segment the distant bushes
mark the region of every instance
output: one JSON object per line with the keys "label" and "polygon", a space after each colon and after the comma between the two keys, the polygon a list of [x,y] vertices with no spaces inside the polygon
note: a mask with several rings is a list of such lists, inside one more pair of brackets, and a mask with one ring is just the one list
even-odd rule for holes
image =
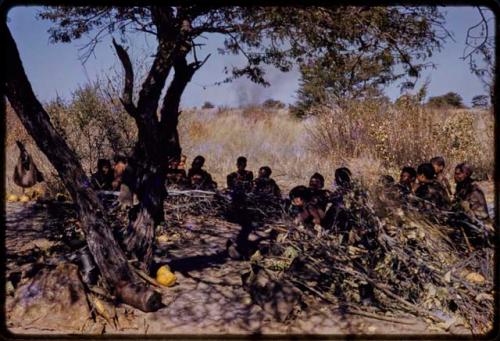
{"label": "distant bushes", "polygon": [[[449,166],[447,170],[452,173],[454,164],[467,160],[473,164],[478,176],[492,175],[494,155],[493,116],[490,111],[443,108],[438,109],[422,104],[417,97],[401,97],[395,104],[383,99],[365,99],[361,101],[348,101],[338,106],[316,106],[311,109],[315,115],[300,120],[278,101],[268,100],[261,104],[237,108],[220,107],[213,111],[185,109],[180,117],[179,133],[181,145],[190,162],[195,155],[202,154],[207,158],[206,166],[220,185],[225,185],[225,175],[234,170],[236,157],[243,155],[248,156],[248,167],[255,171],[261,166],[268,165],[273,169],[273,176],[284,189],[300,183],[307,184],[308,178],[316,171],[323,173],[327,179],[327,183],[331,183],[334,169],[341,166],[351,167],[355,175],[374,182],[383,171],[397,176],[401,165],[415,165],[436,155],[444,156]],[[57,100],[45,105],[52,122],[78,156],[87,173],[93,173],[97,158],[111,158],[115,152],[130,152],[136,139],[136,128],[133,119],[124,111],[120,102],[107,94],[99,85],[90,85],[78,89],[68,101]],[[20,139],[26,143],[54,192],[63,189],[55,171],[42,153],[38,150],[11,108],[7,109],[6,163],[7,190],[15,188],[11,180],[13,168],[18,156],[14,141]]]}
{"label": "distant bushes", "polygon": [[211,109],[215,108],[215,105],[208,101],[205,101],[201,108],[202,109]]}
{"label": "distant bushes", "polygon": [[401,101],[397,104],[375,101],[358,102],[352,101],[341,107],[329,108],[324,106],[316,108],[317,118],[308,129],[311,139],[311,146],[316,153],[333,159],[338,158],[360,157],[369,155],[381,161],[384,167],[396,169],[405,165],[416,165],[437,155],[443,155],[449,166],[464,161],[469,161],[475,166],[478,174],[493,174],[494,147],[493,116],[488,111],[476,112],[464,110],[437,110],[409,101]]}
{"label": "distant bushes", "polygon": [[463,100],[461,96],[454,92],[448,92],[448,93],[440,96],[430,97],[427,103],[429,107],[440,108],[447,108],[445,107],[454,108],[464,108]]}

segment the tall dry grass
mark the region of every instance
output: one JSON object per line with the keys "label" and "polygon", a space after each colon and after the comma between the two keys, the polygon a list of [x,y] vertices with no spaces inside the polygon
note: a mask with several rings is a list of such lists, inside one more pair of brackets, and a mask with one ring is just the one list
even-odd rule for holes
{"label": "tall dry grass", "polygon": [[[286,109],[266,109],[257,106],[235,109],[226,108],[216,109],[184,110],[180,117],[179,132],[183,153],[187,155],[189,163],[198,153],[206,157],[206,168],[222,188],[226,185],[226,175],[236,169],[236,158],[241,155],[248,157],[248,168],[256,173],[260,166],[269,165],[273,171],[272,175],[285,192],[297,184],[307,184],[309,177],[315,172],[320,172],[326,177],[327,188],[332,186],[334,170],[338,167],[347,166],[352,170],[354,175],[369,186],[376,182],[380,174],[389,174],[397,178],[401,167],[405,165],[415,165],[436,155],[443,155],[448,162],[447,171],[451,174],[456,163],[467,160],[475,166],[478,175],[491,175],[493,171],[493,115],[487,111],[465,110],[433,110],[410,102],[394,104],[365,101],[351,104],[342,109],[323,107],[317,110],[318,115],[302,120],[292,117]],[[13,167],[18,155],[13,140],[21,135],[43,170],[55,174],[48,162],[32,143],[13,113],[7,116],[8,129],[7,134],[6,186],[8,191],[17,191],[11,180]],[[85,152],[78,151],[84,165],[91,167],[90,159]],[[112,158],[111,148],[102,150],[98,156]],[[64,129],[78,129],[78,125],[66,123]],[[85,151],[98,152],[94,147],[81,147]],[[130,140],[123,142],[129,145],[134,142]],[[81,136],[74,132],[69,136]],[[62,115],[53,112],[54,117]],[[56,177],[49,181],[57,182]],[[91,124],[85,127],[91,129]],[[78,142],[74,140],[70,145]]]}
{"label": "tall dry grass", "polygon": [[407,165],[414,166],[427,161],[434,156],[442,155],[447,163],[446,171],[450,177],[456,164],[466,161],[474,165],[476,177],[483,179],[492,178],[494,163],[494,115],[488,111],[460,109],[434,109],[420,105],[410,99],[397,104],[375,101],[351,102],[341,107],[321,107],[316,109],[317,117],[307,129],[311,138],[311,145],[314,153],[330,160],[370,158],[378,161],[380,170],[397,177],[401,167]]}

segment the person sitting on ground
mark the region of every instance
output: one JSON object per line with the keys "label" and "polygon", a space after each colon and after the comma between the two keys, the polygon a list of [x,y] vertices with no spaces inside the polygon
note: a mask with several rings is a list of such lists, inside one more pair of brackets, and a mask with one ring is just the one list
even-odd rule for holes
{"label": "person sitting on ground", "polygon": [[186,183],[187,178],[185,169],[179,169],[178,164],[179,166],[179,162],[176,158],[172,158],[169,163],[167,168],[166,177],[166,185],[169,186],[173,185],[180,186],[184,186]]}
{"label": "person sitting on ground", "polygon": [[289,196],[291,203],[291,205],[297,209],[297,214],[294,218],[294,222],[298,225],[302,225],[306,227],[314,227],[320,224],[325,214],[323,210],[312,202],[312,193],[310,189],[304,186],[296,186],[290,191]]}
{"label": "person sitting on ground", "polygon": [[435,172],[433,167],[431,163],[423,163],[418,166],[417,171],[417,178],[419,185],[415,192],[416,196],[429,202],[423,206],[426,208],[430,208],[433,206],[428,204],[429,203],[434,204],[436,208],[443,209],[448,209],[450,204],[450,199],[447,193],[445,188],[436,180],[435,176]]}
{"label": "person sitting on ground", "polygon": [[199,155],[194,158],[191,167],[188,172],[188,176],[189,186],[192,189],[212,191],[216,190],[217,184],[212,179],[212,177],[206,170],[202,169],[205,161],[205,157]]}
{"label": "person sitting on ground", "polygon": [[455,167],[454,179],[456,183],[456,188],[454,202],[454,207],[461,210],[470,215],[480,220],[488,220],[489,216],[487,204],[484,193],[478,185],[472,178],[473,169],[468,163],[461,163]]}
{"label": "person sitting on ground", "polygon": [[180,162],[178,164],[177,169],[185,170],[186,169],[186,165],[187,157],[186,155],[182,154],[180,160]]}
{"label": "person sitting on ground", "polygon": [[441,184],[446,190],[449,197],[451,197],[452,193],[451,186],[449,181],[444,172],[445,166],[445,161],[443,157],[441,156],[436,156],[431,159],[430,162],[432,165],[435,171],[437,181],[441,183]]}
{"label": "person sitting on ground", "polygon": [[352,185],[351,178],[352,174],[350,170],[346,167],[340,167],[335,170],[335,188],[332,194],[331,199],[332,204],[337,207],[342,206],[344,201],[344,196],[352,190]]}
{"label": "person sitting on ground", "polygon": [[120,190],[120,186],[122,182],[122,176],[127,166],[127,159],[125,156],[117,154],[114,158],[114,165],[113,167],[114,179],[112,183],[112,188],[115,192]]}
{"label": "person sitting on ground", "polygon": [[107,159],[99,159],[97,165],[97,172],[91,176],[91,187],[95,190],[111,191],[112,189],[113,175],[111,171],[111,162]]}
{"label": "person sitting on ground", "polygon": [[309,188],[311,192],[312,196],[312,200],[314,204],[315,204],[319,207],[325,212],[330,199],[332,193],[330,191],[323,189],[325,180],[323,176],[319,173],[314,173],[311,177],[309,181]]}
{"label": "person sitting on ground", "polygon": [[252,190],[253,174],[251,171],[246,170],[247,160],[244,156],[237,157],[237,171],[229,174],[227,177],[227,186],[229,190],[243,193],[247,193]]}
{"label": "person sitting on ground", "polygon": [[259,169],[258,177],[253,181],[253,187],[252,191],[255,195],[262,196],[280,198],[281,200],[281,192],[279,187],[276,183],[270,176],[272,172],[271,168],[267,166],[264,166]]}
{"label": "person sitting on ground", "polygon": [[[340,167],[335,170],[335,188],[330,198],[331,205],[326,212],[321,224],[325,229],[333,229],[341,231],[345,231],[348,227],[349,223],[349,205],[346,201],[347,197],[354,198],[353,187],[353,183],[351,178],[352,174],[350,170],[346,167]],[[356,193],[356,196],[363,194],[361,193]]]}
{"label": "person sitting on ground", "polygon": [[416,180],[417,174],[416,170],[412,167],[408,166],[406,166],[402,168],[400,175],[399,183],[397,185],[398,189],[400,190],[401,194],[406,195],[413,193],[416,188]]}

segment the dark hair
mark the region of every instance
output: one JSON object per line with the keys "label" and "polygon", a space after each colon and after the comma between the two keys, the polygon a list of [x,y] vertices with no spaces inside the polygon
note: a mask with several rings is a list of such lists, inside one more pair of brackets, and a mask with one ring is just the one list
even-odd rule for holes
{"label": "dark hair", "polygon": [[116,163],[120,162],[127,163],[127,157],[121,154],[116,154],[113,159],[115,163]]}
{"label": "dark hair", "polygon": [[203,165],[205,161],[205,158],[203,156],[199,155],[197,156],[193,159],[192,163],[196,163],[199,162]]}
{"label": "dark hair", "polygon": [[316,173],[313,174],[310,179],[318,179],[320,181],[321,185],[322,188],[324,186],[324,182],[325,182],[324,178],[321,174],[316,172]]}
{"label": "dark hair", "polygon": [[301,198],[306,201],[308,201],[310,198],[311,194],[310,190],[306,187],[302,185],[298,186],[297,186],[292,189],[289,194],[290,200],[292,200],[295,198]]}
{"label": "dark hair", "polygon": [[351,180],[351,171],[346,167],[340,167],[342,168],[337,168],[335,171],[335,182],[340,186],[345,186],[350,184]]}
{"label": "dark hair", "polygon": [[241,156],[237,158],[237,164],[247,163],[247,158],[243,156]]}
{"label": "dark hair", "polygon": [[405,172],[409,174],[411,178],[416,178],[417,174],[416,170],[412,167],[408,166],[406,166],[402,168],[401,173],[405,173]]}
{"label": "dark hair", "polygon": [[467,177],[469,177],[472,175],[473,171],[472,166],[469,164],[465,162],[458,164],[455,168],[460,170],[461,171],[466,174]]}
{"label": "dark hair", "polygon": [[433,167],[431,163],[422,163],[424,164],[420,164],[417,169],[417,175],[424,175],[426,179],[430,180],[434,178],[435,176],[435,172]]}
{"label": "dark hair", "polygon": [[266,175],[266,176],[270,176],[272,172],[271,168],[267,166],[263,166],[261,167],[260,167],[259,171],[262,170],[264,170]]}
{"label": "dark hair", "polygon": [[431,164],[436,164],[443,167],[445,166],[445,161],[443,157],[441,156],[437,156],[430,159],[430,161]]}
{"label": "dark hair", "polygon": [[97,171],[100,172],[104,166],[108,166],[111,170],[111,164],[109,160],[107,159],[99,159],[97,163]]}
{"label": "dark hair", "polygon": [[388,185],[394,183],[395,183],[395,179],[392,176],[388,175],[381,175],[379,178],[379,183],[383,185]]}

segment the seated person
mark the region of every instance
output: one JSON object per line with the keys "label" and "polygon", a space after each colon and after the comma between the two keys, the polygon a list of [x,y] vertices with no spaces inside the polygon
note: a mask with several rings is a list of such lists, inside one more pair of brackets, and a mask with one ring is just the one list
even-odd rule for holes
{"label": "seated person", "polygon": [[125,156],[117,154],[114,158],[114,164],[113,169],[114,179],[112,183],[112,187],[114,191],[118,191],[120,190],[120,186],[122,182],[122,176],[127,166],[127,159]]}
{"label": "seated person", "polygon": [[464,211],[468,214],[480,220],[488,220],[489,216],[487,204],[484,193],[474,180],[471,177],[473,170],[469,164],[465,163],[461,163],[455,167],[454,179],[456,183],[456,188],[454,202],[454,206]]}
{"label": "seated person", "polygon": [[335,170],[335,189],[331,196],[331,202],[334,204],[332,205],[337,207],[344,206],[344,196],[348,193],[352,191],[351,172],[347,167],[342,167]]}
{"label": "seated person", "polygon": [[312,201],[319,207],[325,212],[327,205],[330,200],[331,192],[323,189],[324,185],[324,177],[318,173],[314,173],[311,177],[309,181],[309,188],[311,192],[312,196]]}
{"label": "seated person", "polygon": [[311,190],[304,186],[296,186],[290,191],[289,195],[292,207],[296,208],[296,215],[294,221],[297,225],[303,224],[306,227],[313,227],[320,224],[325,214],[323,210],[312,202],[312,195]]}
{"label": "seated person", "polygon": [[186,169],[186,165],[187,157],[186,155],[182,154],[180,160],[179,165],[178,163],[177,169],[181,169],[184,170]]}
{"label": "seated person", "polygon": [[416,170],[412,167],[407,166],[402,168],[400,175],[399,183],[397,185],[398,189],[400,190],[401,194],[406,195],[413,193],[414,190],[416,186],[416,179],[417,175]]}
{"label": "seated person", "polygon": [[264,166],[259,169],[258,177],[253,182],[253,188],[252,192],[256,195],[261,196],[267,196],[272,197],[281,198],[281,194],[279,186],[276,183],[270,176],[272,172],[271,168],[267,166]]}
{"label": "seated person", "polygon": [[441,184],[446,190],[449,197],[452,195],[451,186],[444,172],[445,165],[445,161],[443,157],[439,156],[433,157],[430,161],[435,171],[436,176],[436,180],[441,183]]}
{"label": "seated person", "polygon": [[236,191],[244,193],[249,193],[252,189],[253,173],[246,170],[247,163],[247,159],[241,155],[237,160],[237,171],[232,173],[227,176],[227,186],[230,191]]}
{"label": "seated person", "polygon": [[[450,204],[450,199],[447,193],[445,188],[435,179],[435,173],[432,164],[428,163],[424,163],[419,165],[417,169],[417,178],[419,185],[415,192],[416,196],[429,202],[433,204],[440,209],[448,209]],[[425,204],[424,207],[428,208],[432,208],[432,205]]]}
{"label": "seated person", "polygon": [[171,186],[169,185],[174,185],[181,186],[185,185],[187,180],[186,171],[183,169],[179,169],[179,164],[178,160],[174,158],[170,160],[166,173],[166,185]]}
{"label": "seated person", "polygon": [[112,189],[113,175],[111,171],[111,164],[109,160],[105,159],[99,159],[97,165],[97,172],[91,176],[91,187],[95,190],[111,191]]}
{"label": "seated person", "polygon": [[216,189],[217,185],[212,179],[211,175],[206,171],[202,168],[206,159],[202,156],[198,154],[193,161],[191,167],[188,172],[188,186],[192,189],[197,189],[202,190],[213,191]]}

